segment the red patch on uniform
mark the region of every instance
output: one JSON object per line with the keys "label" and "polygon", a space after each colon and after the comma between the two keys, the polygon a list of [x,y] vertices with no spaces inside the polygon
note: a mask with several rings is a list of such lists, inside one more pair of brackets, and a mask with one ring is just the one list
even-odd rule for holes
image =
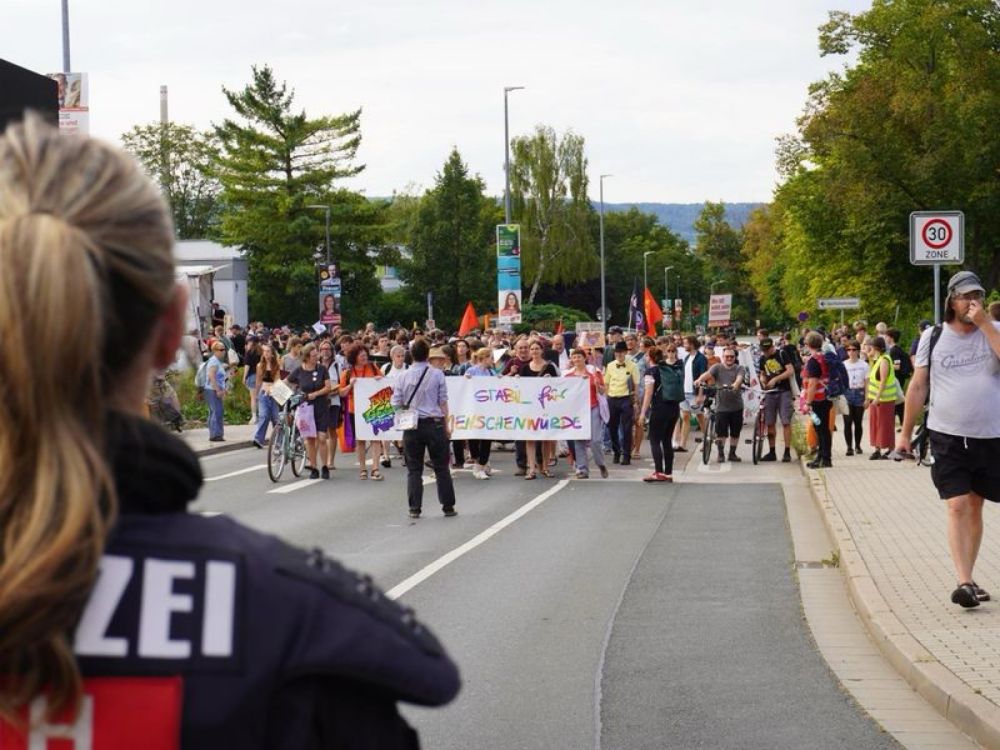
{"label": "red patch on uniform", "polygon": [[69,714],[51,723],[45,722],[46,698],[41,696],[33,700],[30,706],[22,709],[21,714],[29,728],[28,733],[0,721],[0,747],[4,750],[29,750],[33,745],[48,750],[120,750],[139,748],[146,750],[179,750],[183,689],[182,677],[153,678],[149,677],[104,677],[84,679],[84,694],[76,721],[69,725]]}

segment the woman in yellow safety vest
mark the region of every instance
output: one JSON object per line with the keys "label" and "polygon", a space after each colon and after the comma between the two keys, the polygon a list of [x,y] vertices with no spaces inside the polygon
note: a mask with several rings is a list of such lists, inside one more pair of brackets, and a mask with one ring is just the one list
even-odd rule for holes
{"label": "woman in yellow safety vest", "polygon": [[869,360],[870,366],[865,405],[869,410],[869,437],[873,450],[869,460],[887,459],[894,444],[894,436],[895,419],[894,411],[899,385],[892,364],[886,352],[885,340],[879,335],[872,340]]}

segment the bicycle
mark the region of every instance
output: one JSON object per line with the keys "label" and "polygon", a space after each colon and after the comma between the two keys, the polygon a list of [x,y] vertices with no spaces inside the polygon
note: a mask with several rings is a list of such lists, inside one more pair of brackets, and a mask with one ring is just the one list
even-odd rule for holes
{"label": "bicycle", "polygon": [[768,439],[768,433],[765,418],[764,399],[767,394],[775,393],[779,392],[779,389],[761,390],[761,400],[754,424],[754,430],[752,440],[752,461],[754,465],[758,464],[764,452],[764,445]]}
{"label": "bicycle", "polygon": [[294,414],[297,407],[306,398],[301,394],[295,394],[286,400],[281,408],[277,426],[274,428],[268,450],[267,472],[271,482],[278,482],[286,465],[290,464],[293,475],[298,478],[303,472],[306,457],[304,441],[295,422]]}

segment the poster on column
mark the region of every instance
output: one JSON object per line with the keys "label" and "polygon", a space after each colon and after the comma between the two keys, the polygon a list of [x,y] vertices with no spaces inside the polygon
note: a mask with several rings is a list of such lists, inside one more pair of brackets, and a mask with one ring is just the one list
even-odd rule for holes
{"label": "poster on column", "polygon": [[88,74],[76,72],[62,72],[46,74],[58,83],[59,129],[61,133],[73,135],[89,135],[89,91]]}
{"label": "poster on column", "polygon": [[520,226],[513,224],[497,224],[497,276],[498,298],[498,319],[501,324],[506,325],[522,322],[521,297]]}
{"label": "poster on column", "polygon": [[[537,378],[454,377],[446,379],[452,436],[452,440],[480,439],[499,440],[589,440],[591,436],[589,385],[587,380],[575,377]],[[402,440],[402,433],[393,427],[394,410],[391,401],[395,382],[387,379],[362,378],[355,381],[355,435],[358,440]]]}
{"label": "poster on column", "polygon": [[328,329],[340,326],[342,321],[341,302],[341,282],[338,264],[334,262],[328,263],[317,264],[317,277],[319,289],[319,322]]}

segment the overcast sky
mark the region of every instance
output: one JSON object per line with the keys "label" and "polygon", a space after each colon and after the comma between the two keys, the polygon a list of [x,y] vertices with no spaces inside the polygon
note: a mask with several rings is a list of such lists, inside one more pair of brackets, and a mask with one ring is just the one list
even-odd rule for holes
{"label": "overcast sky", "polygon": [[[472,171],[482,175],[491,194],[503,191],[503,86],[522,85],[527,89],[510,94],[510,134],[524,134],[541,122],[585,137],[592,197],[597,198],[597,174],[609,172],[604,198],[609,202],[767,201],[777,180],[774,165],[774,137],[793,130],[811,82],[844,65],[844,58],[819,58],[816,31],[831,9],[859,12],[871,4],[866,0],[573,0],[419,0],[285,0],[176,0],[146,3],[120,0],[70,0],[72,69],[90,74],[91,134],[113,140],[133,125],[159,119],[159,85],[169,85],[171,119],[205,128],[230,114],[220,87],[241,88],[248,81],[252,64],[267,64],[296,91],[296,104],[312,115],[340,113],[363,107],[360,161],[367,167],[349,186],[374,197],[431,185],[452,146],[457,146]],[[41,73],[62,69],[60,0],[3,0],[0,57]]]}

